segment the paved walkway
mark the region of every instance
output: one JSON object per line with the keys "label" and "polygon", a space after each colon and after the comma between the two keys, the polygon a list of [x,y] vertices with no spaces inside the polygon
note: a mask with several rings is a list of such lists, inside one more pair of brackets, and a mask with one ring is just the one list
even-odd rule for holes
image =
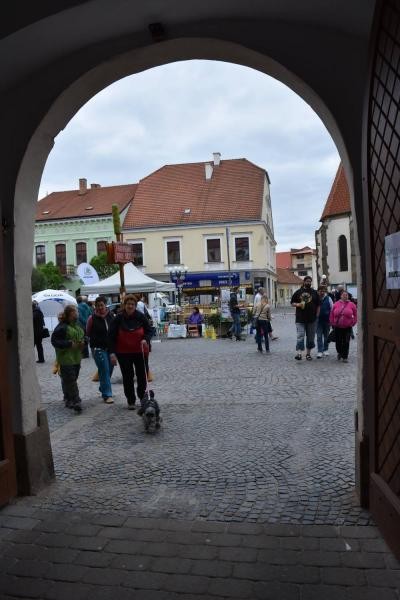
{"label": "paved walkway", "polygon": [[64,408],[60,399],[60,380],[51,373],[52,348],[46,344],[46,363],[37,368],[50,423],[57,480],[35,497],[23,498],[0,512],[0,598],[136,598],[294,598],[299,599],[328,598],[399,599],[400,567],[383,542],[367,511],[360,509],[354,495],[353,424],[356,378],[356,340],[352,345],[349,364],[338,363],[335,354],[321,360],[295,362],[293,317],[276,314],[273,324],[280,339],[271,343],[271,355],[258,355],[252,336],[242,343],[225,340],[171,340],[154,343],[150,363],[155,375],[154,388],[164,416],[162,431],[155,435],[144,434],[140,418],[126,408],[118,369],[113,377],[115,405],[103,405],[91,377],[95,369],[92,359],[83,360],[80,381],[84,411],[79,417]]}

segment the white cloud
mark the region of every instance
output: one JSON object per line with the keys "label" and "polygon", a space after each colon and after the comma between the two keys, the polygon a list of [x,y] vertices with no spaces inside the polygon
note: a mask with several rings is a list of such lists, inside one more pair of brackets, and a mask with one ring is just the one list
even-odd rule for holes
{"label": "white cloud", "polygon": [[319,118],[307,104],[281,83],[253,69],[214,61],[189,61],[166,65],[123,79],[102,91],[85,105],[58,136],[43,173],[40,197],[51,191],[77,188],[79,177],[105,185],[133,183],[164,164],[210,160],[213,151],[220,151],[223,158],[246,158],[267,170],[272,182],[271,189],[277,250],[308,244],[314,245],[314,233],[339,163],[339,156],[330,136]]}

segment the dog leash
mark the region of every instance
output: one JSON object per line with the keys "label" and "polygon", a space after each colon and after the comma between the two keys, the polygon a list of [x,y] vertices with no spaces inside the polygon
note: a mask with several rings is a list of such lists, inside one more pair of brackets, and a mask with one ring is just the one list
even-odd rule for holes
{"label": "dog leash", "polygon": [[142,347],[142,355],[144,367],[145,376],[146,384],[146,392],[150,392],[149,382],[148,379],[146,366],[145,355],[143,345]]}

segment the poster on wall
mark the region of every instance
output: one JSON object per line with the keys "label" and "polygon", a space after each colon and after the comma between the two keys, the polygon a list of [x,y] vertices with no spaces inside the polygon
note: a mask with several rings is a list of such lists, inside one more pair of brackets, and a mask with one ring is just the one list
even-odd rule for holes
{"label": "poster on wall", "polygon": [[385,253],[386,275],[386,289],[400,289],[400,232],[397,232],[385,237]]}
{"label": "poster on wall", "polygon": [[221,288],[221,318],[223,319],[227,319],[231,317],[229,306],[230,294],[230,288]]}

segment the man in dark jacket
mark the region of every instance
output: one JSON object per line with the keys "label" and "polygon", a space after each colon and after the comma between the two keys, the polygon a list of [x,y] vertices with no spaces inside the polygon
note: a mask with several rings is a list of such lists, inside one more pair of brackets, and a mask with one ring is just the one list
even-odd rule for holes
{"label": "man in dark jacket", "polygon": [[231,327],[229,331],[230,336],[235,335],[237,341],[242,341],[241,334],[240,311],[237,296],[238,288],[234,288],[230,295],[229,307],[230,309],[231,315],[233,322]]}
{"label": "man in dark jacket", "polygon": [[36,346],[38,357],[37,363],[45,363],[42,343],[43,335],[43,329],[45,326],[44,316],[41,310],[38,305],[38,301],[33,301],[32,304],[33,319],[34,341],[34,346]]}
{"label": "man in dark jacket", "polygon": [[329,317],[333,306],[333,300],[327,292],[327,287],[322,285],[318,287],[318,292],[321,302],[320,311],[317,322],[317,344],[318,348],[317,359],[320,359],[324,356],[329,356],[328,345],[329,345],[328,338],[330,327]]}
{"label": "man in dark jacket", "polygon": [[302,360],[302,351],[304,351],[304,339],[306,336],[306,359],[311,361],[311,349],[315,347],[315,338],[317,319],[319,315],[321,302],[318,294],[316,290],[312,288],[312,277],[306,276],[303,281],[303,286],[293,294],[291,301],[291,305],[296,308],[296,329],[297,333],[296,352],[295,360]]}

